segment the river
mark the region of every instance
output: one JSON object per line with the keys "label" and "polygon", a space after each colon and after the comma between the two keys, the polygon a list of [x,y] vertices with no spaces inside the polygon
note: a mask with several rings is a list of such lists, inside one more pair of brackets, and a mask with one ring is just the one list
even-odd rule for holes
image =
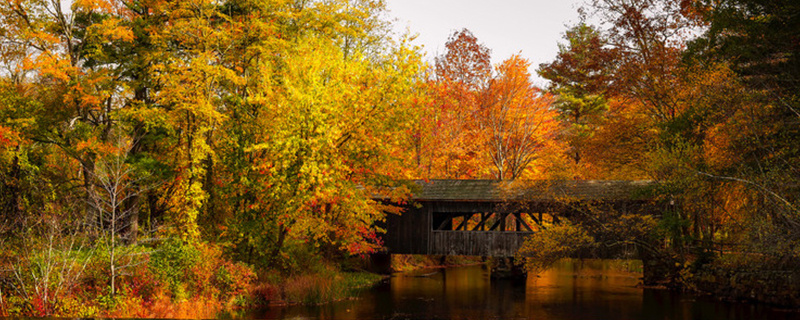
{"label": "river", "polygon": [[718,301],[712,297],[692,295],[657,289],[644,289],[637,287],[640,274],[626,270],[635,269],[626,262],[597,260],[562,260],[546,272],[520,280],[499,280],[490,278],[490,272],[486,266],[476,266],[423,270],[389,278],[361,293],[357,299],[318,306],[297,306],[269,308],[248,314],[246,318],[263,319],[525,319],[550,320],[599,319],[712,320],[719,319],[734,320],[757,319],[779,320],[784,319],[800,319],[800,313],[780,310],[757,304]]}

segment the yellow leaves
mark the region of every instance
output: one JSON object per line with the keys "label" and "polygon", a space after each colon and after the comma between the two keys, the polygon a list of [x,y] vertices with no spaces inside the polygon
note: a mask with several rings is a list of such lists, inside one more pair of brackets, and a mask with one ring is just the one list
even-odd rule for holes
{"label": "yellow leaves", "polygon": [[134,34],[130,27],[121,24],[123,20],[113,17],[108,17],[98,24],[94,24],[89,28],[90,32],[95,32],[103,39],[107,39],[107,41],[115,41],[132,42],[134,39]]}
{"label": "yellow leaves", "polygon": [[167,198],[173,211],[175,227],[172,233],[177,235],[182,239],[188,241],[195,241],[199,239],[200,232],[197,221],[203,203],[207,198],[200,181],[186,176],[192,174],[192,172],[183,172],[176,184],[180,193],[171,197]]}
{"label": "yellow leaves", "polygon": [[[259,106],[259,135],[256,142],[245,148],[249,155],[259,155],[258,162],[252,167],[268,187],[261,193],[274,204],[268,212],[287,226],[291,224],[290,237],[332,243],[358,251],[373,247],[362,242],[372,228],[371,223],[383,216],[381,209],[359,185],[366,186],[373,182],[374,177],[386,174],[397,175],[397,151],[402,148],[399,137],[414,119],[407,104],[415,70],[419,70],[414,53],[379,55],[356,50],[345,51],[336,40],[315,31],[298,35],[292,46],[259,47],[259,53],[269,48],[277,50],[254,66],[250,66],[244,70],[257,70],[254,81],[248,83],[248,106]],[[405,60],[398,63],[395,59],[400,56]]]}
{"label": "yellow leaves", "polygon": [[548,268],[559,259],[568,257],[573,252],[591,245],[594,243],[594,239],[584,230],[580,226],[576,226],[569,224],[559,224],[540,231],[526,238],[515,255],[515,258],[523,262],[527,270],[534,273],[542,272]]}
{"label": "yellow leaves", "polygon": [[93,11],[108,12],[113,12],[116,7],[115,3],[111,0],[74,0],[72,7],[72,11],[85,11],[89,12]]}

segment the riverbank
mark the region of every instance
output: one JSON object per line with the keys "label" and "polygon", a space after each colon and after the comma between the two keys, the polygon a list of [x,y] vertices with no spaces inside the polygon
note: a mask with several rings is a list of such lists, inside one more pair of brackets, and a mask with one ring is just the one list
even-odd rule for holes
{"label": "riverbank", "polygon": [[762,254],[742,253],[725,253],[711,256],[702,261],[695,257],[683,260],[675,259],[652,259],[648,261],[644,276],[645,288],[658,288],[691,292],[695,294],[709,296],[721,301],[743,301],[763,304],[782,309],[793,310],[800,310],[800,263],[791,259],[774,257]]}
{"label": "riverbank", "polygon": [[359,291],[375,284],[386,276],[361,271],[349,272],[342,271],[330,266],[326,266],[319,270],[309,273],[286,277],[282,277],[275,272],[253,288],[253,295],[262,306],[311,305],[318,305],[331,302],[350,299],[356,296]]}
{"label": "riverbank", "polygon": [[[111,282],[108,257],[102,255],[80,256],[81,252],[66,253],[50,260],[32,259],[5,260],[0,266],[0,270],[6,270],[0,276],[0,317],[127,318],[215,318],[221,313],[233,313],[237,311],[274,305],[314,305],[353,298],[361,290],[377,283],[383,276],[345,267],[342,261],[333,262],[319,258],[297,270],[258,269],[254,266],[228,259],[218,245],[207,243],[188,243],[168,239],[158,246],[158,250],[142,246],[126,248],[127,259],[116,262],[115,268],[122,265],[133,266],[123,269]],[[25,270],[38,270],[48,267],[48,277],[39,277]],[[352,258],[356,266],[359,258]]]}
{"label": "riverbank", "polygon": [[690,289],[702,293],[711,295],[721,300],[758,302],[781,308],[800,310],[800,264],[783,261],[778,261],[759,255],[744,255],[740,254],[722,256],[713,262],[700,267],[694,272],[689,280]]}
{"label": "riverbank", "polygon": [[486,263],[488,262],[480,257],[464,256],[450,256],[428,255],[392,254],[391,257],[391,268],[393,273],[400,273],[413,271],[421,269],[442,268],[460,266],[466,266]]}

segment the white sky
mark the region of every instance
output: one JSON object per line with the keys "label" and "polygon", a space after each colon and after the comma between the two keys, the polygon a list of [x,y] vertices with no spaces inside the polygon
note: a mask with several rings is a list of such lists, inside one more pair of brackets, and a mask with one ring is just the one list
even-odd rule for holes
{"label": "white sky", "polygon": [[546,81],[534,73],[539,64],[554,60],[558,49],[557,44],[564,41],[561,36],[567,29],[566,25],[573,25],[579,21],[577,10],[581,0],[401,0],[386,0],[390,17],[396,18],[395,31],[402,35],[407,29],[418,36],[414,43],[422,45],[428,61],[432,61],[434,56],[443,53],[448,36],[455,31],[467,28],[476,36],[478,40],[491,50],[492,61],[494,65],[508,58],[513,54],[519,53],[530,61],[534,84],[545,86]]}

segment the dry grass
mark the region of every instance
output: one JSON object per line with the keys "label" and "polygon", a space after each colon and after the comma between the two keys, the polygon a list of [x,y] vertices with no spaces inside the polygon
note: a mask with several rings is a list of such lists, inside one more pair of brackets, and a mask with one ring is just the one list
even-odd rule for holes
{"label": "dry grass", "polygon": [[446,257],[427,255],[410,255],[392,254],[392,268],[394,272],[405,272],[427,268],[437,268],[451,266],[473,265],[484,262],[478,257],[454,256],[444,256]]}

